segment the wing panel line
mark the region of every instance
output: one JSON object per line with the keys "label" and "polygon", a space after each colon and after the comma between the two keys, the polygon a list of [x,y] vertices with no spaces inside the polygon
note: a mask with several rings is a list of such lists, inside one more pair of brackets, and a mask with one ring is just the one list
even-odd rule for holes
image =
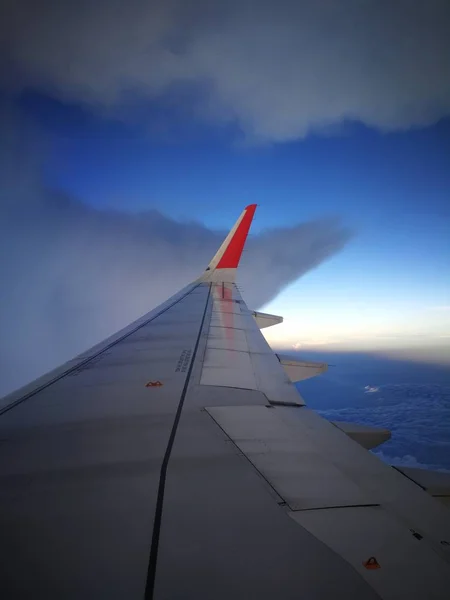
{"label": "wing panel line", "polygon": [[161,466],[154,520],[147,576],[146,587],[144,596],[145,600],[152,600],[154,596],[154,592],[158,554],[162,518],[167,471],[170,458],[187,391],[196,357],[211,295],[211,285],[210,283],[204,311],[188,371],[175,416],[174,421],[166,449]]}

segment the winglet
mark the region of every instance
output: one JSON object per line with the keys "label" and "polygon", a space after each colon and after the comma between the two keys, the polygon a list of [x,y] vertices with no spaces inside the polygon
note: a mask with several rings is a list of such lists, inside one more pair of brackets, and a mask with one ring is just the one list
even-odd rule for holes
{"label": "winglet", "polygon": [[208,266],[203,277],[211,280],[214,273],[219,278],[227,272],[227,279],[234,274],[239,264],[242,253],[248,234],[255,212],[257,205],[251,204],[245,208]]}

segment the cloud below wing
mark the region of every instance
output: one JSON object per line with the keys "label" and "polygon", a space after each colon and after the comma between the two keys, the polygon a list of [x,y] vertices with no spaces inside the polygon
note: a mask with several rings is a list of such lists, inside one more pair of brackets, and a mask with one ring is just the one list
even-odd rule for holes
{"label": "cloud below wing", "polygon": [[[390,429],[393,437],[374,453],[387,462],[402,466],[435,469],[449,469],[450,463],[448,459],[448,429],[450,418],[450,410],[449,406],[450,390],[448,386],[436,384],[419,385],[406,383],[374,386],[369,389],[372,393],[365,403],[358,406],[335,408],[320,411],[323,416],[330,420],[355,422]],[[426,367],[421,365],[422,371],[426,374]],[[377,358],[373,356],[373,364],[376,365]]]}

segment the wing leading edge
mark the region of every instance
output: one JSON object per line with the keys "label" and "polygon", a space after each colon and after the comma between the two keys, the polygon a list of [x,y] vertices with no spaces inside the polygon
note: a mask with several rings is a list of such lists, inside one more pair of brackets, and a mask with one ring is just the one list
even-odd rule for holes
{"label": "wing leading edge", "polygon": [[260,332],[261,323],[281,318],[249,311],[235,284],[236,271],[257,205],[245,209],[202,276],[159,307],[99,345],[50,374],[8,397],[0,419],[0,576],[6,598],[228,598],[294,599],[302,595],[312,600],[353,597],[362,599],[448,598],[450,530],[449,512],[410,478],[379,461],[362,446],[371,446],[347,428],[332,425],[307,408],[291,382],[323,372],[327,365],[295,361],[274,354]]}

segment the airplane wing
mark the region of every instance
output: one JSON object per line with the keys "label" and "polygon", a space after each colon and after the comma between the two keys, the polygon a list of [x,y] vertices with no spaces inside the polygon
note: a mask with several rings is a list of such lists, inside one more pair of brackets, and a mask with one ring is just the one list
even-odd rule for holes
{"label": "airplane wing", "polygon": [[318,599],[446,599],[450,597],[450,511],[427,491],[449,489],[448,481],[421,483],[419,476],[387,466],[366,450],[388,438],[390,432],[344,423],[330,423],[308,409],[292,382],[324,372],[325,364],[298,361],[273,353],[259,330],[282,319],[250,310],[235,284],[236,271],[256,206],[247,206],[202,276],[173,297],[112,337],[5,399],[0,420],[0,584],[3,598],[88,599]]}

